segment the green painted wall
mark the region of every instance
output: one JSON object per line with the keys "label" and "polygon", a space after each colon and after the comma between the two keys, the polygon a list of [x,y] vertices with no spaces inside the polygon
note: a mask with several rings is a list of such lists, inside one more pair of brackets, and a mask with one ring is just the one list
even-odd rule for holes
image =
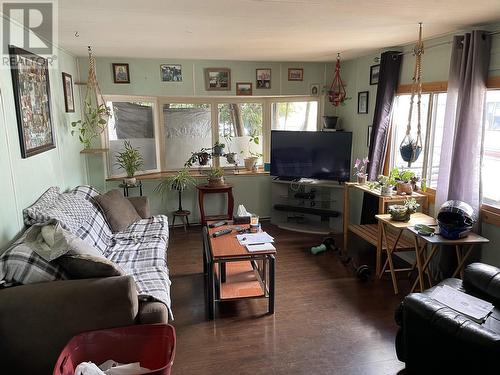
{"label": "green painted wall", "polygon": [[80,106],[79,90],[75,90],[76,113],[65,113],[61,72],[66,72],[72,75],[74,80],[78,78],[78,68],[76,58],[62,51],[58,51],[59,65],[58,69],[49,71],[52,116],[56,138],[56,148],[52,150],[25,159],[21,159],[11,75],[10,70],[6,69],[0,69],[0,93],[1,97],[0,116],[0,148],[3,152],[0,161],[0,195],[2,199],[2,208],[0,212],[0,249],[4,249],[7,244],[23,229],[22,209],[30,205],[50,186],[58,186],[63,190],[86,182],[86,173],[84,159],[79,153],[81,148],[77,139],[71,136],[69,128],[69,123],[79,118]]}
{"label": "green painted wall", "polygon": [[[191,60],[119,58],[97,58],[97,75],[100,87],[104,95],[120,94],[129,95],[185,97],[206,96],[235,95],[236,82],[253,82],[253,96],[300,95],[308,95],[311,84],[325,85],[331,72],[325,71],[327,64],[322,63],[256,62]],[[271,178],[267,176],[245,176],[229,175],[226,180],[234,185],[235,209],[240,204],[244,204],[247,209],[263,217],[270,217],[271,207]],[[222,67],[231,69],[231,92],[205,91],[204,69],[209,67]],[[144,187],[144,195],[150,196],[152,211],[156,213],[168,214],[171,221],[171,212],[177,210],[177,194],[173,192],[162,198],[152,191],[159,181],[147,181]],[[103,192],[117,187],[118,183],[105,181],[104,157],[100,156],[87,156],[89,168],[89,182]],[[182,64],[183,82],[160,82],[160,64]],[[131,84],[114,84],[112,76],[112,63],[129,63]],[[183,208],[192,211],[191,222],[199,222],[199,210],[195,189],[183,193]],[[256,68],[272,68],[271,89],[255,89]],[[210,196],[205,207],[209,213],[222,212],[225,208],[225,201],[222,196]],[[304,80],[300,82],[289,82],[287,76],[289,68],[304,68]],[[86,80],[88,68],[88,58],[78,58],[82,81]]]}

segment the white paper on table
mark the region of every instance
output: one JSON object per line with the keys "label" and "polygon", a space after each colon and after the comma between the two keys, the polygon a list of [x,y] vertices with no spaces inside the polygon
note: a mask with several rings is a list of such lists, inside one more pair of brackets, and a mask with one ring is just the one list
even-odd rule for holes
{"label": "white paper on table", "polygon": [[276,250],[276,248],[270,243],[264,243],[262,244],[247,244],[246,247],[249,252],[254,252],[265,251]]}
{"label": "white paper on table", "polygon": [[259,232],[261,233],[245,234],[241,234],[236,236],[238,240],[241,245],[253,244],[262,243],[270,243],[274,242],[274,238],[265,232]]}
{"label": "white paper on table", "polygon": [[478,322],[482,322],[494,308],[494,305],[486,301],[472,296],[452,288],[446,285],[437,287],[430,295],[430,297],[436,300],[458,312],[469,317]]}

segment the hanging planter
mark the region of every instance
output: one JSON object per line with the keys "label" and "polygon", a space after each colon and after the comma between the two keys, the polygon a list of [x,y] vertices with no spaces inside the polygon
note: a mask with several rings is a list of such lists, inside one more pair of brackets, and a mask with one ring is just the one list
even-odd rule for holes
{"label": "hanging planter", "polygon": [[[406,133],[400,145],[400,153],[403,160],[408,163],[408,167],[419,158],[422,150],[421,123],[421,93],[422,95],[421,68],[422,56],[424,52],[424,47],[422,39],[422,23],[419,23],[419,37],[414,49],[414,54],[416,59],[415,64],[414,75],[412,79],[412,85],[410,103]],[[411,125],[413,114],[413,107],[415,96],[417,94],[417,135],[414,139],[411,135]]]}
{"label": "hanging planter", "polygon": [[334,106],[338,106],[344,103],[345,100],[349,99],[346,94],[345,85],[341,77],[340,72],[341,67],[340,64],[340,54],[338,53],[336,62],[334,78],[331,85],[330,89],[328,92],[328,99]]}

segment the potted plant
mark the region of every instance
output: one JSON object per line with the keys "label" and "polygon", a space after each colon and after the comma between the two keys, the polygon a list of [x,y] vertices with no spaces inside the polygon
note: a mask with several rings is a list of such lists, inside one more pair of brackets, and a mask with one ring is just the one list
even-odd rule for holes
{"label": "potted plant", "polygon": [[168,191],[173,190],[177,190],[178,194],[178,208],[177,212],[183,211],[182,204],[182,192],[190,187],[195,185],[196,181],[194,177],[190,174],[188,168],[184,168],[175,175],[165,178],[155,187],[154,191],[162,195],[162,196],[166,195]]}
{"label": "potted plant", "polygon": [[197,163],[201,166],[206,166],[211,158],[211,154],[208,151],[211,149],[203,148],[200,151],[196,152],[192,152],[191,155],[184,165],[185,168],[190,168],[194,165],[193,164]]}
{"label": "potted plant", "polygon": [[134,148],[129,141],[124,141],[124,151],[120,152],[116,156],[116,164],[122,169],[126,171],[127,177],[123,180],[126,185],[130,186],[134,186],[137,182],[134,176],[136,171],[140,169],[144,164],[142,156],[138,149]]}
{"label": "potted plant", "polygon": [[389,176],[379,175],[377,179],[377,181],[380,187],[382,197],[383,196],[391,196],[393,192],[393,188],[395,184],[395,180]]}
{"label": "potted plant", "polygon": [[407,222],[410,220],[411,214],[415,213],[420,205],[416,201],[414,198],[407,198],[403,205],[391,205],[388,207],[388,211],[391,216],[391,220],[398,221]]}
{"label": "potted plant", "polygon": [[228,165],[229,164],[237,165],[238,162],[236,153],[231,151],[231,144],[233,137],[230,135],[226,135],[228,136],[224,136],[224,138],[226,141],[228,147],[228,151],[225,155]]}
{"label": "potted plant", "polygon": [[369,159],[366,157],[361,160],[358,158],[356,159],[354,167],[355,172],[354,174],[357,178],[357,182],[360,184],[365,184],[366,182],[367,177],[366,170]]}
{"label": "potted plant", "polygon": [[250,151],[250,147],[252,143],[256,145],[260,145],[260,140],[257,131],[256,131],[251,134],[248,142],[249,146],[248,148],[249,150],[249,154],[250,156],[245,158],[244,160],[245,168],[249,171],[255,171],[256,169],[257,162],[260,157],[262,157],[262,154],[260,153]]}
{"label": "potted plant", "polygon": [[212,155],[215,156],[223,156],[223,151],[225,147],[225,144],[221,143],[220,143],[217,141],[214,145],[212,149]]}
{"label": "potted plant", "polygon": [[208,185],[211,186],[217,187],[218,186],[223,186],[225,185],[224,178],[224,171],[222,168],[218,167],[214,167],[210,168],[206,173],[206,174],[208,178]]}
{"label": "potted plant", "polygon": [[102,133],[106,127],[108,118],[110,114],[110,109],[103,104],[93,106],[90,100],[87,98],[84,102],[83,118],[77,121],[71,122],[71,128],[72,126],[71,135],[78,133],[78,137],[85,150],[91,148],[92,141]]}
{"label": "potted plant", "polygon": [[415,177],[415,173],[413,171],[407,170],[403,168],[399,169],[396,166],[391,172],[390,176],[396,181],[396,189],[398,195],[412,195],[413,189],[411,183],[411,179]]}

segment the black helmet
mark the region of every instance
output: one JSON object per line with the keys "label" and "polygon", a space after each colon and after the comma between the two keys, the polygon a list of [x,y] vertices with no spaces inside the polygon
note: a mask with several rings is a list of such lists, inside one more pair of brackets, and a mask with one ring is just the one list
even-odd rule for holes
{"label": "black helmet", "polygon": [[464,202],[456,200],[449,200],[442,205],[438,213],[437,218],[440,230],[440,234],[447,239],[457,239],[466,237],[471,230],[476,220],[475,214],[473,208],[468,204]]}

